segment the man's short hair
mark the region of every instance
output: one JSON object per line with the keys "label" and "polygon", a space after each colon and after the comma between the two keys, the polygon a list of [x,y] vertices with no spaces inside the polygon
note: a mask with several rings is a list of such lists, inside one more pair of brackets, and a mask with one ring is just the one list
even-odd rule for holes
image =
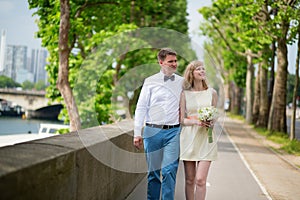
{"label": "man's short hair", "polygon": [[163,62],[167,56],[168,55],[172,55],[177,56],[176,50],[175,52],[173,49],[169,48],[163,48],[158,52],[157,57],[158,61],[162,60]]}

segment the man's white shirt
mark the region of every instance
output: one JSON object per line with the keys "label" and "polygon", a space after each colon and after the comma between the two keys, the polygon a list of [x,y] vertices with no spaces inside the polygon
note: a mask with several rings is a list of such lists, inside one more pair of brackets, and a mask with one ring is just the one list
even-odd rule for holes
{"label": "man's white shirt", "polygon": [[164,81],[164,75],[160,70],[160,72],[149,77],[145,79],[140,95],[137,105],[135,113],[134,128],[134,136],[141,136],[143,127],[145,122],[147,123],[161,125],[172,125],[179,124],[179,106],[180,96],[182,89],[183,77],[175,74],[175,81],[170,80]]}

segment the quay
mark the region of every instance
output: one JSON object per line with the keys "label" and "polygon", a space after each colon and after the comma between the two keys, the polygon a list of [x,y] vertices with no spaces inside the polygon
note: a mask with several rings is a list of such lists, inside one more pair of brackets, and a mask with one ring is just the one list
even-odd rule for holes
{"label": "quay", "polygon": [[[133,121],[125,120],[115,124],[95,127],[76,132],[26,142],[0,148],[0,199],[20,199],[24,200],[45,199],[70,199],[129,200],[135,200],[146,199],[146,169],[144,153],[134,149],[132,144],[133,126]],[[272,145],[256,133],[252,128],[241,121],[225,118],[224,123],[220,123],[218,129],[218,159],[212,163],[209,173],[207,188],[207,200],[229,199],[234,200],[298,200],[300,195],[299,184],[300,186],[300,156],[293,156],[272,151]],[[175,199],[184,200],[184,177],[182,161],[178,170]]]}

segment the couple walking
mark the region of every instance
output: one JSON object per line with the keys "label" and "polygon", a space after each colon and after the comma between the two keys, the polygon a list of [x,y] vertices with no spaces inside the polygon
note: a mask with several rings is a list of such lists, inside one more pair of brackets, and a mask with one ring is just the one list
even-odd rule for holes
{"label": "couple walking", "polygon": [[[176,178],[179,160],[183,160],[185,176],[185,195],[187,200],[201,199],[205,199],[206,191],[206,181],[211,161],[215,160],[217,156],[217,147],[215,141],[209,144],[208,139],[207,128],[213,126],[213,122],[208,122],[200,121],[197,117],[198,108],[217,105],[217,93],[213,88],[209,88],[206,79],[205,67],[201,61],[194,61],[189,64],[186,69],[183,77],[175,74],[177,67],[177,53],[173,50],[168,48],[164,48],[159,51],[157,56],[159,64],[161,68],[160,72],[145,79],[140,95],[135,112],[134,133],[134,146],[139,149],[144,146],[148,168],[148,174],[147,178],[148,182],[147,197],[148,200],[159,200],[160,198],[164,200],[173,200],[175,191]],[[147,123],[143,130],[144,122]]]}

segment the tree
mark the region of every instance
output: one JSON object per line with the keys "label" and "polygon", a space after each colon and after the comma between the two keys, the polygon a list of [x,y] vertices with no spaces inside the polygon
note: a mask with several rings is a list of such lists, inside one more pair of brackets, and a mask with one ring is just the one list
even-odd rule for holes
{"label": "tree", "polygon": [[[217,34],[224,42],[220,43],[218,38],[209,35],[212,39],[218,41],[216,43],[226,47],[230,51],[245,57],[247,61],[246,92],[246,99],[247,103],[246,120],[248,123],[252,122],[252,114],[256,115],[254,122],[258,126],[268,127],[269,130],[281,131],[286,132],[286,117],[285,108],[286,100],[287,62],[287,44],[292,43],[295,36],[297,25],[299,22],[299,1],[258,1],[254,4],[248,1],[234,1],[234,2],[219,0],[213,3],[212,8],[204,8],[200,10],[204,17],[209,23],[208,29],[215,29],[214,34]],[[258,65],[258,74],[256,78],[256,86],[254,89],[252,84],[253,68],[254,63]],[[273,85],[275,49],[277,58],[277,75],[275,78],[274,88]],[[252,92],[255,88],[254,103],[254,108],[252,111]],[[271,68],[270,75],[270,80],[268,81],[268,72],[269,67]],[[267,88],[268,84],[271,87]],[[229,64],[225,62],[225,65]]]}
{"label": "tree", "polygon": [[60,0],[60,12],[59,45],[58,43],[59,51],[59,67],[57,83],[57,87],[60,91],[63,97],[66,104],[69,117],[70,121],[70,131],[73,131],[81,129],[81,124],[79,115],[78,111],[69,81],[69,58],[71,50],[69,46],[69,42],[70,20],[70,5],[69,0]]}
{"label": "tree", "polygon": [[270,39],[263,33],[256,30],[257,26],[257,22],[253,18],[258,12],[262,1],[257,2],[257,4],[248,4],[243,1],[235,1],[235,5],[227,1],[220,0],[213,3],[212,8],[206,8],[200,9],[200,12],[209,23],[210,23],[211,29],[214,29],[216,34],[222,39],[224,44],[228,51],[244,57],[247,63],[246,84],[246,120],[248,123],[252,123],[252,116],[253,94],[254,86],[253,88],[254,66],[255,62],[257,62],[256,58],[260,58],[258,53],[264,44],[269,43]]}
{"label": "tree", "polygon": [[296,103],[297,97],[300,97],[299,90],[298,91],[299,83],[299,74],[300,56],[300,24],[298,24],[298,35],[297,50],[297,54],[295,70],[295,83],[293,92],[292,105],[293,110],[292,111],[291,121],[290,132],[290,138],[291,140],[295,139],[295,122],[296,118],[297,102]]}
{"label": "tree", "polygon": [[13,88],[22,86],[20,84],[16,82],[12,79],[6,76],[2,75],[0,75],[0,88]]}
{"label": "tree", "polygon": [[[75,108],[75,102],[78,107],[80,118],[80,123],[84,124],[84,127],[94,125],[90,120],[96,117],[99,123],[109,123],[113,121],[113,116],[109,102],[112,96],[113,89],[120,79],[132,66],[124,64],[130,63],[130,60],[140,60],[141,56],[131,57],[116,55],[116,58],[110,62],[104,62],[103,71],[99,70],[99,72],[91,71],[91,75],[102,73],[99,81],[95,84],[91,84],[97,92],[93,98],[89,96],[83,99],[80,93],[74,91],[75,85],[81,87],[78,83],[81,71],[82,65],[88,58],[92,54],[99,50],[103,59],[107,52],[102,51],[96,48],[107,39],[122,32],[135,29],[139,27],[154,26],[158,26],[168,28],[173,28],[179,32],[187,33],[186,7],[186,1],[182,0],[174,2],[170,2],[165,0],[154,1],[131,1],[131,2],[115,0],[110,1],[90,0],[78,0],[60,1],[56,0],[44,1],[39,1],[29,0],[30,9],[36,9],[35,14],[39,16],[38,24],[39,28],[37,36],[42,39],[42,44],[49,52],[49,64],[46,68],[49,74],[49,79],[50,85],[47,89],[47,96],[53,100],[64,102],[67,108],[69,116],[65,116],[66,120],[70,117],[71,124],[73,116],[69,112],[71,108]],[[118,41],[117,40],[110,50],[117,48]],[[69,26],[61,21],[68,18]],[[157,51],[149,46],[152,52]],[[170,12],[161,12],[165,10],[170,10]],[[60,39],[58,36],[66,36]],[[111,65],[116,62],[115,66]],[[72,93],[75,97],[73,100]],[[156,38],[160,40],[163,38]],[[82,90],[83,93],[87,92]]]}
{"label": "tree", "polygon": [[27,80],[22,83],[22,88],[25,90],[30,90],[34,88],[34,83],[31,82]]}
{"label": "tree", "polygon": [[[253,108],[253,113],[255,119],[253,119],[253,123],[257,126],[266,128],[268,123],[269,102],[268,99],[268,73],[269,61],[275,59],[272,57],[273,53],[273,49],[270,48],[270,43],[274,41],[269,37],[268,41],[262,43],[262,49],[258,52],[260,59],[258,66],[258,71],[256,79],[257,84],[255,88],[255,94],[254,98],[258,100],[253,104],[258,106]],[[268,9],[268,2],[264,0],[261,4],[261,8],[252,18],[257,21],[257,28],[263,32],[263,33],[268,34],[269,30],[269,26],[271,19]],[[272,85],[269,87],[271,88],[274,86]],[[272,70],[273,66],[271,65]],[[257,105],[256,103],[260,103]]]}
{"label": "tree", "polygon": [[291,22],[299,19],[298,10],[299,5],[299,1],[280,1],[278,2],[274,2],[270,5],[273,9],[276,14],[273,19],[275,36],[277,41],[277,75],[275,79],[272,102],[269,115],[268,130],[273,131],[287,132],[286,119],[286,97],[287,71],[288,62],[287,51],[287,45],[295,36],[295,31],[297,27]]}
{"label": "tree", "polygon": [[38,81],[38,82],[34,84],[34,88],[39,91],[41,90],[45,90],[47,86],[46,87],[45,81],[41,80]]}

